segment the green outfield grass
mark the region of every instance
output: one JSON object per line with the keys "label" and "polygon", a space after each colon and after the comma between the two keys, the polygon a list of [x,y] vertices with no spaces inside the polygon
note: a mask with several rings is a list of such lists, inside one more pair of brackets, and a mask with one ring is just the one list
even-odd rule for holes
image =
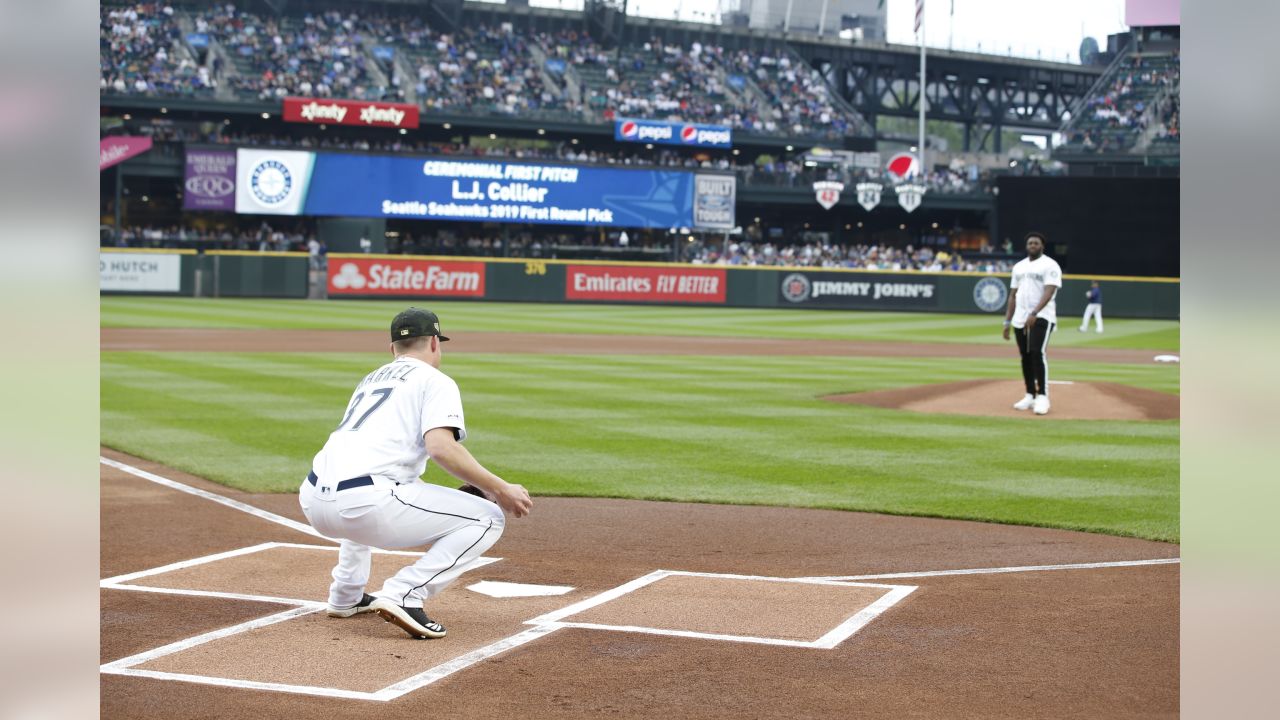
{"label": "green outfield grass", "polygon": [[[470,449],[493,470],[538,494],[802,506],[951,517],[1084,530],[1170,541],[1179,539],[1179,423],[1058,421],[932,415],[829,403],[820,395],[975,378],[1017,376],[1016,360],[789,357],[462,355],[446,356],[444,369],[460,383],[466,408]],[[363,374],[385,361],[384,354],[207,353],[203,354],[103,352],[101,362],[101,442],[243,490],[294,492]],[[986,341],[993,318],[836,313],[630,308],[599,308],[431,303],[441,310],[448,331],[512,329],[583,332],[607,316],[616,332]],[[241,327],[382,327],[397,304],[103,300],[103,324]],[[1177,366],[1053,362],[1059,379],[1113,381],[1170,392],[1179,391]],[[1177,325],[1134,322],[1131,339],[1171,338],[1176,348]],[[426,479],[454,485],[434,467]]]}
{"label": "green outfield grass", "polygon": [[[797,338],[919,342],[1000,343],[1000,315],[980,315],[756,309],[419,301],[422,305],[437,311],[448,333],[462,335],[469,331],[510,331],[552,333],[605,333],[610,334]],[[105,327],[380,329],[410,301],[276,300],[103,297],[101,303],[101,323]],[[1076,332],[1079,317],[1064,317],[1052,345],[1179,351],[1179,324],[1175,321],[1106,319],[1106,334]]]}

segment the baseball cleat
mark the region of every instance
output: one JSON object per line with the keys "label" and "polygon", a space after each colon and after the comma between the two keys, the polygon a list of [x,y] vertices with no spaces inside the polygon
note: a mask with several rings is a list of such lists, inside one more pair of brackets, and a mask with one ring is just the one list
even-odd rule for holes
{"label": "baseball cleat", "polygon": [[1036,397],[1030,394],[1026,394],[1023,398],[1012,406],[1014,410],[1027,410],[1032,408]]}
{"label": "baseball cleat", "polygon": [[1047,395],[1039,395],[1034,398],[1034,413],[1038,415],[1044,415],[1048,413],[1050,409],[1050,403]]}
{"label": "baseball cleat", "polygon": [[337,607],[331,604],[327,607],[327,613],[328,617],[343,618],[351,617],[357,614],[372,612],[371,604],[374,602],[375,598],[369,594],[365,593],[360,601],[355,605],[344,607]]}
{"label": "baseball cleat", "polygon": [[443,626],[431,620],[421,608],[404,607],[382,598],[375,598],[370,607],[373,611],[378,613],[386,622],[392,623],[404,629],[412,638],[441,638],[445,636],[446,632]]}

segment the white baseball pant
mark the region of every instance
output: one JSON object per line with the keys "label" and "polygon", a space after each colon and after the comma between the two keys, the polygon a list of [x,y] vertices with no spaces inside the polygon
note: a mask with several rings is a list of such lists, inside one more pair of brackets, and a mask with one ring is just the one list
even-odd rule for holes
{"label": "white baseball pant", "polygon": [[1086,331],[1088,327],[1090,319],[1095,317],[1096,321],[1097,332],[1103,332],[1103,326],[1102,307],[1101,303],[1088,303],[1086,307],[1082,322],[1080,329],[1082,331]]}
{"label": "white baseball pant", "polygon": [[435,596],[466,570],[500,538],[506,522],[498,505],[473,495],[419,481],[397,484],[388,478],[374,477],[372,485],[324,493],[304,479],[299,494],[302,510],[314,528],[327,537],[341,540],[337,565],[333,569],[328,602],[335,607],[348,607],[360,601],[369,579],[371,563],[370,546],[390,550],[431,546],[419,560],[390,577],[375,595],[407,607],[422,607],[425,600]]}

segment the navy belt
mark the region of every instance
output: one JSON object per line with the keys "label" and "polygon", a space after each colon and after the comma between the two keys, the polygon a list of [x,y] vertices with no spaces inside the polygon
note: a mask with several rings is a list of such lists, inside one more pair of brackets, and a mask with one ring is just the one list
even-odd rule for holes
{"label": "navy belt", "polygon": [[[372,485],[374,484],[373,478],[369,476],[363,476],[338,482],[335,490],[340,491],[353,488]],[[309,472],[307,480],[314,486],[318,483],[318,477],[313,471]]]}

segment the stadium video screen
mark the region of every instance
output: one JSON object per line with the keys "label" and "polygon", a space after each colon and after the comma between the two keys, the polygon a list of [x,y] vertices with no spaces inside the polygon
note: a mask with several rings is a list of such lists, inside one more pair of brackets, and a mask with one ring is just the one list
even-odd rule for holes
{"label": "stadium video screen", "polygon": [[369,217],[625,227],[730,229],[735,225],[736,178],[732,175],[668,170],[619,169],[556,164],[537,164],[489,159],[430,158],[241,148],[235,154],[235,212],[248,214]]}

